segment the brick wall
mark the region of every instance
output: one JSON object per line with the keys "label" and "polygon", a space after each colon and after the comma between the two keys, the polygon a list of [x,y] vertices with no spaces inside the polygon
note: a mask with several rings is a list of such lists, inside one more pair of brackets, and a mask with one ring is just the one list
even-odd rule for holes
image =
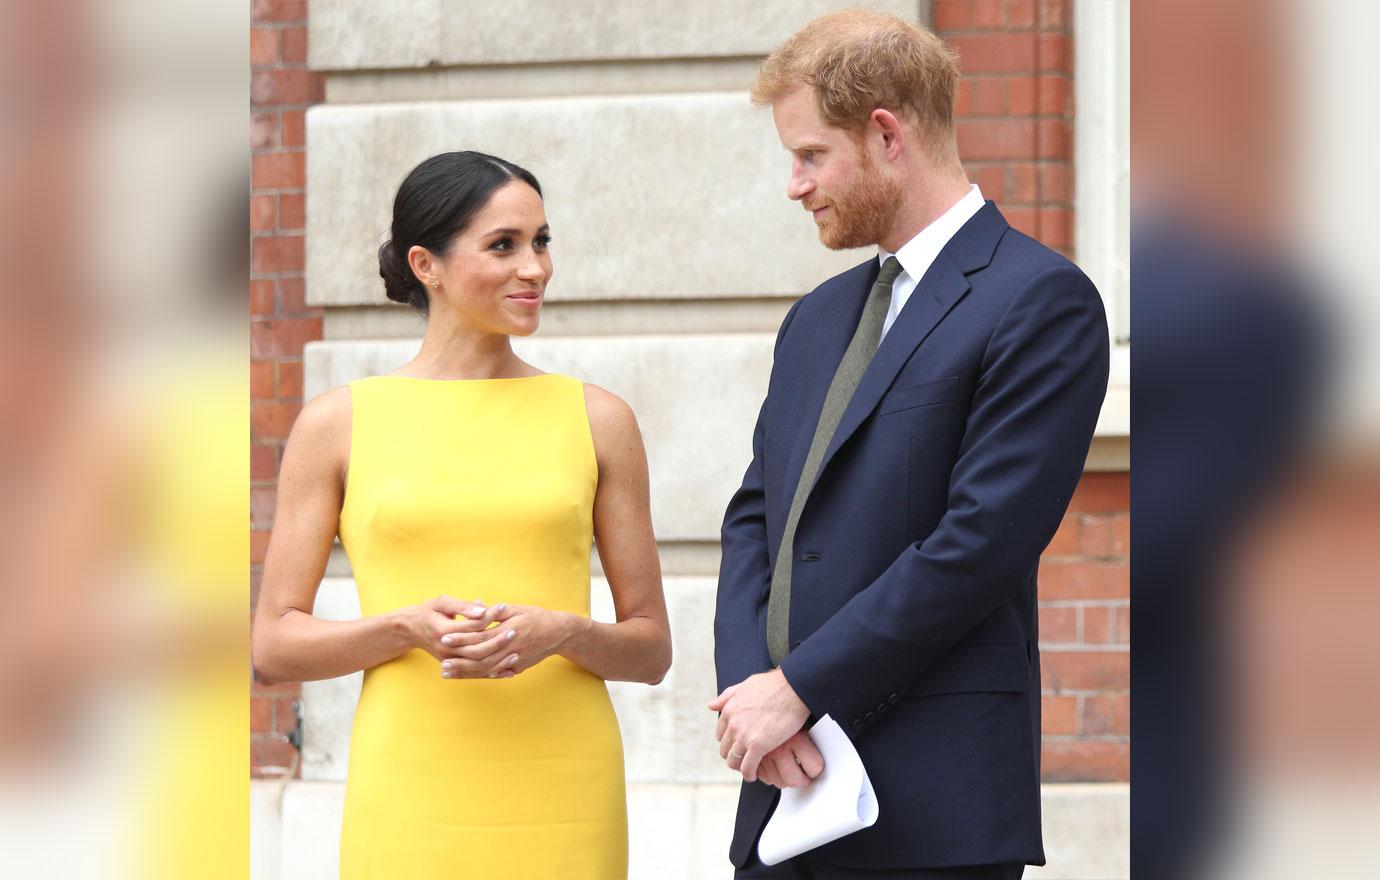
{"label": "brick wall", "polygon": [[[322,338],[322,313],[304,306],[305,153],[305,109],[322,98],[321,78],[306,68],[306,0],[253,0],[251,7],[251,169],[250,220],[252,237],[250,287],[251,353],[251,603],[255,602],[274,509],[276,476],[284,441],[303,401],[302,353],[305,342]],[[263,688],[256,685],[251,693],[251,772],[256,776],[281,774],[294,765],[294,749],[286,740],[298,721],[293,705],[300,693],[298,685]]]}
{"label": "brick wall", "polygon": [[1045,781],[1129,781],[1130,720],[1129,675],[1130,610],[1129,593],[1129,473],[1085,473],[1061,526],[1041,560],[1039,587],[1040,644],[1042,653],[1043,775]]}
{"label": "brick wall", "polygon": [[995,200],[1014,227],[1067,254],[1072,252],[1073,142],[1071,0],[934,0],[932,24],[937,33],[959,52],[963,74],[956,97],[957,131],[960,152],[971,179],[979,185],[986,197]]}

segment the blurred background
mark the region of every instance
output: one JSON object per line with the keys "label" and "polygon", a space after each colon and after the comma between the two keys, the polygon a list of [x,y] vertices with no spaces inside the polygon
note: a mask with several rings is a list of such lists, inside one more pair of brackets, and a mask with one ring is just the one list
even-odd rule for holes
{"label": "blurred background", "polygon": [[[402,363],[421,338],[419,319],[384,300],[372,263],[397,183],[419,159],[448,148],[488,149],[533,168],[547,188],[557,264],[542,329],[521,352],[541,366],[602,383],[634,404],[650,449],[656,524],[677,645],[677,664],[662,686],[614,688],[627,751],[635,877],[722,877],[735,785],[712,753],[710,635],[719,516],[748,459],[750,426],[765,388],[772,335],[792,300],[863,253],[830,254],[783,194],[789,166],[766,113],[749,107],[745,91],[762,56],[830,2],[592,3],[261,0],[242,5],[5,0],[1,209],[7,274],[0,303],[0,509],[6,577],[0,583],[0,876],[331,878],[354,680],[257,690],[247,668],[246,580],[252,597],[272,517],[277,457],[301,402],[328,387]],[[928,24],[962,53],[960,144],[972,176],[1015,225],[1079,261],[1105,294],[1116,347],[1112,384],[1082,486],[1041,567],[1045,809],[1048,878],[1374,876],[1366,843],[1380,824],[1380,648],[1375,648],[1380,525],[1380,299],[1376,299],[1377,55],[1369,45],[1380,10],[1367,0],[915,0],[872,4]],[[346,559],[336,557],[321,591],[320,614],[358,613]],[[1136,325],[1136,444],[1130,445],[1131,324]],[[1128,649],[1131,583],[1139,621],[1134,662]],[[596,605],[610,615],[606,584],[595,581]],[[1137,692],[1132,763],[1130,679]],[[246,84],[251,162],[244,161]]]}

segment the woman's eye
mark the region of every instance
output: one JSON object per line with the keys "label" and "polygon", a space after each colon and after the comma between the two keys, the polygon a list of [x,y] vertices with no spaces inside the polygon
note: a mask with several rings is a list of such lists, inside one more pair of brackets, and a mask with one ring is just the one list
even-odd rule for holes
{"label": "woman's eye", "polygon": [[508,251],[512,249],[513,245],[511,238],[502,238],[491,244],[490,248],[501,251]]}

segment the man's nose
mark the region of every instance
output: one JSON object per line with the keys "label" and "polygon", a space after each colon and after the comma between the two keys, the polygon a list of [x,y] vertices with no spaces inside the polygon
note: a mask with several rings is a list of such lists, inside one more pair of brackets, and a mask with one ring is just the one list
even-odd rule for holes
{"label": "man's nose", "polygon": [[788,197],[792,200],[799,200],[813,191],[814,187],[813,182],[798,174],[793,174],[788,184],[787,193]]}

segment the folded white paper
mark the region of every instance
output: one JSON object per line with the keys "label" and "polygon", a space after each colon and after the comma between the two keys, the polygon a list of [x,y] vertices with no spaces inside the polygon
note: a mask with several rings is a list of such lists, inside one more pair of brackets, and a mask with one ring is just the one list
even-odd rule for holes
{"label": "folded white paper", "polygon": [[824,759],[825,769],[817,778],[802,788],[784,789],[778,803],[761,836],[758,847],[758,857],[764,865],[773,865],[872,825],[877,821],[879,809],[872,785],[861,761],[851,742],[835,721],[825,714],[808,733]]}

